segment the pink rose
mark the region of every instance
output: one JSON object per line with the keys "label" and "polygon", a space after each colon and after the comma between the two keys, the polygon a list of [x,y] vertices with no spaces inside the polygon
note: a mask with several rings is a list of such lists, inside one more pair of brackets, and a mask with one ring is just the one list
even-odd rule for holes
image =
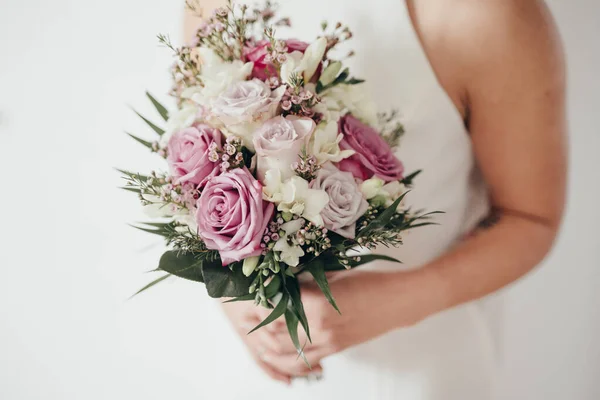
{"label": "pink rose", "polygon": [[211,143],[215,143],[218,149],[221,149],[222,139],[221,132],[207,125],[199,124],[175,132],[169,140],[167,147],[167,160],[173,177],[175,177],[178,183],[190,183],[201,187],[205,184],[207,180],[218,173],[219,169],[218,163],[210,161],[208,156]]}
{"label": "pink rose", "polygon": [[[254,67],[251,77],[265,81],[270,77],[279,77],[273,63],[265,61],[265,56],[267,55],[270,44],[270,40],[261,40],[252,47],[246,47],[244,50],[244,58],[248,61],[254,62]],[[304,52],[308,46],[308,43],[294,39],[290,39],[285,41],[287,48],[287,53],[290,53],[294,51]]]}
{"label": "pink rose", "polygon": [[287,179],[295,174],[292,168],[292,164],[298,161],[300,153],[304,147],[308,145],[311,136],[315,128],[315,123],[312,119],[299,117],[290,115],[286,117],[278,116],[271,119],[266,122],[253,134],[253,143],[256,151],[257,159],[257,174],[259,179],[263,180],[267,171],[271,169],[277,169],[281,172],[281,176],[283,180]]}
{"label": "pink rose", "polygon": [[342,172],[330,163],[326,163],[318,172],[316,177],[311,183],[311,188],[324,190],[329,195],[329,202],[321,212],[325,227],[334,232],[348,239],[354,239],[356,232],[356,222],[367,210],[369,205],[366,199],[365,199],[352,174],[348,172]]}
{"label": "pink rose", "polygon": [[339,131],[345,136],[339,145],[342,150],[354,150],[355,154],[346,159],[342,160],[338,165],[339,169],[350,172],[358,179],[365,180],[375,176],[387,182],[401,180],[404,172],[403,164],[395,156],[392,150],[375,129],[363,123],[352,115],[348,114],[339,120]]}
{"label": "pink rose", "polygon": [[262,186],[251,174],[247,169],[237,168],[210,179],[206,184],[197,203],[196,219],[198,226],[198,232],[206,244],[207,248],[219,251],[223,265],[227,265],[235,261],[239,261],[252,256],[260,255],[262,235],[273,215],[274,205],[262,199]]}

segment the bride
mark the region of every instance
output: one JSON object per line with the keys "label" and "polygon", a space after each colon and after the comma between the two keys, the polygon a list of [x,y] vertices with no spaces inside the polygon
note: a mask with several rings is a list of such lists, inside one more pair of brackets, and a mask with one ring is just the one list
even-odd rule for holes
{"label": "bride", "polygon": [[[357,55],[349,61],[353,75],[366,79],[380,109],[400,108],[406,132],[398,154],[409,171],[423,169],[409,200],[427,209],[445,211],[437,226],[409,233],[401,249],[386,250],[405,262],[401,269],[380,263],[347,273],[331,281],[331,289],[343,313],[339,317],[319,291],[308,283],[301,290],[314,341],[305,348],[312,371],[298,358],[283,322],[246,336],[247,330],[265,317],[253,304],[233,303],[223,309],[249,351],[235,359],[220,360],[217,367],[202,375],[203,385],[218,387],[219,398],[256,399],[281,396],[286,399],[333,399],[479,400],[491,398],[499,349],[487,307],[478,300],[516,280],[536,266],[548,252],[558,231],[564,204],[566,167],[565,152],[564,68],[560,42],[552,19],[543,1],[501,0],[369,0],[280,0],[281,15],[292,17],[293,27],[284,34],[308,41],[317,37],[321,20],[342,21],[352,29],[355,37],[350,42]],[[201,5],[206,13],[224,4],[225,0],[204,0]],[[185,28],[189,39],[200,21],[188,15]],[[317,375],[323,379],[292,379]],[[250,357],[259,368],[248,368]]]}

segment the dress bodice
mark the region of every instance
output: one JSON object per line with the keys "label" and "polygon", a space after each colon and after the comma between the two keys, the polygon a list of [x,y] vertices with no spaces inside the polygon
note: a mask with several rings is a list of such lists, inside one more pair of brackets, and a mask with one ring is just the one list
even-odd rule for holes
{"label": "dress bodice", "polygon": [[468,132],[456,107],[438,81],[413,26],[405,1],[374,0],[364,1],[328,0],[325,7],[323,0],[280,1],[282,15],[290,16],[294,25],[286,34],[310,42],[320,33],[322,19],[334,24],[339,20],[353,31],[353,38],[342,45],[338,55],[342,56],[352,49],[356,55],[346,61],[352,75],[366,80],[370,91],[380,111],[399,110],[406,132],[397,153],[408,173],[418,170],[424,170],[415,181],[414,189],[407,197],[407,203],[430,211],[437,210],[446,212],[435,219],[441,225],[410,231],[404,239],[405,245],[398,250],[398,257],[408,266],[419,266],[440,255],[477,224],[489,211],[487,191],[478,170]]}

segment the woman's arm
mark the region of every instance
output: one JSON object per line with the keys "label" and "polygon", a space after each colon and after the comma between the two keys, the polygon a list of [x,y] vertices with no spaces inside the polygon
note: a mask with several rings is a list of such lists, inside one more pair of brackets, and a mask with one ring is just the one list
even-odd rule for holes
{"label": "woman's arm", "polygon": [[[559,226],[564,206],[566,173],[565,114],[565,76],[561,46],[550,15],[542,2],[515,0],[459,0],[450,3],[442,1],[420,2],[416,9],[424,45],[436,57],[431,57],[433,66],[452,98],[464,103],[476,156],[490,190],[491,200],[497,217],[494,225],[477,233],[448,253],[418,270],[391,274],[359,273],[331,282],[331,289],[344,314],[337,316],[317,288],[303,287],[303,296],[314,342],[305,349],[310,362],[317,362],[326,356],[380,335],[390,330],[410,325],[440,311],[487,295],[511,283],[535,267],[550,250]],[[268,354],[268,360],[273,367],[292,375],[303,375],[308,371],[296,357],[282,326],[279,341],[286,344],[285,350]]]}

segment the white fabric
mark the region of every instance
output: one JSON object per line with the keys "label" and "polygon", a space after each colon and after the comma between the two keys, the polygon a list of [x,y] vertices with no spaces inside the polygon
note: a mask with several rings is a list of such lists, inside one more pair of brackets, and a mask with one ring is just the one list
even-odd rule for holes
{"label": "white fabric", "polygon": [[[418,169],[424,170],[406,201],[429,210],[444,210],[446,214],[436,218],[440,225],[416,230],[405,236],[405,244],[398,252],[398,256],[409,269],[419,267],[443,253],[476,225],[489,212],[485,187],[479,178],[468,134],[455,106],[439,84],[418,40],[404,2],[400,0],[289,0],[280,2],[282,15],[290,16],[295,26],[290,30],[282,30],[278,33],[313,41],[319,31],[322,18],[331,22],[341,21],[352,29],[355,37],[347,44],[358,54],[348,61],[353,75],[367,80],[380,110],[396,108],[401,111],[406,130],[398,155],[409,173]],[[233,398],[255,399],[272,398],[324,400],[329,399],[477,400],[490,399],[495,362],[494,342],[480,306],[472,303],[433,316],[415,327],[399,330],[335,356],[324,361],[325,375],[320,382],[296,382],[291,390],[272,383],[251,366],[251,361],[230,360],[222,373],[249,381],[234,388],[227,388]]]}

